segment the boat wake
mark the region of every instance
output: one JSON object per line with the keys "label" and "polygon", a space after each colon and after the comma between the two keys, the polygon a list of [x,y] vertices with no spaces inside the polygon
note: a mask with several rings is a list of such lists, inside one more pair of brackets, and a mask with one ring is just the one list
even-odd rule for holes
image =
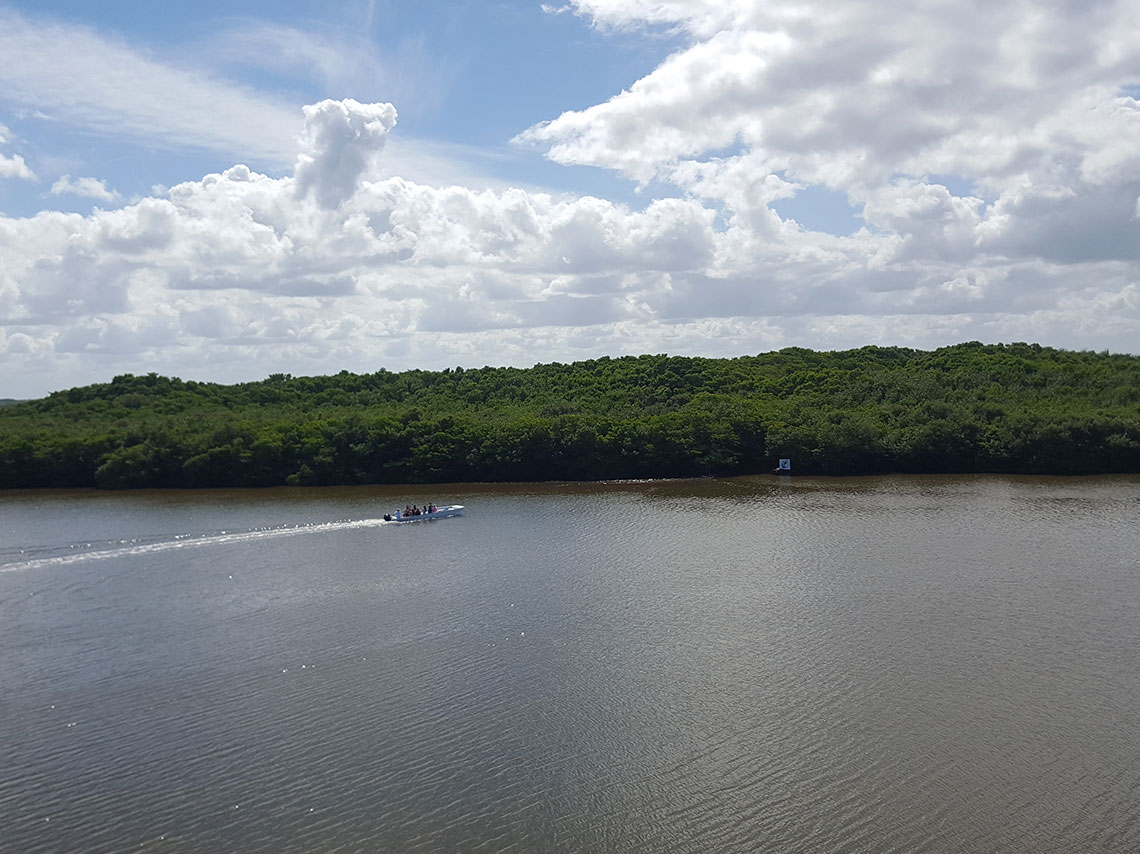
{"label": "boat wake", "polygon": [[195,535],[189,534],[180,535],[171,540],[143,543],[136,540],[118,540],[107,543],[80,543],[62,547],[67,552],[0,564],[0,573],[24,571],[97,560],[118,558],[209,546],[239,543],[306,534],[342,531],[394,524],[379,518],[373,519],[347,520],[270,527],[236,532],[224,531],[214,534]]}

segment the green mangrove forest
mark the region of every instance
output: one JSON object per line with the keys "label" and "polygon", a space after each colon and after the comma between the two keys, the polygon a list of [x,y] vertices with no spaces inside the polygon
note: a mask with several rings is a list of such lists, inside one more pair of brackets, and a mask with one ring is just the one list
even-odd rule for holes
{"label": "green mangrove forest", "polygon": [[258,382],[225,385],[130,373],[110,380],[0,407],[0,488],[55,487],[143,488],[440,482],[585,480],[746,474],[771,471],[780,457],[790,457],[796,473],[835,475],[887,473],[1030,473],[1055,474],[1140,472],[1140,358],[1129,355],[1059,350],[1036,345],[967,343],[931,351],[879,346],[831,353],[795,348],[731,359],[650,355],[514,368],[454,369],[304,377],[276,374]]}

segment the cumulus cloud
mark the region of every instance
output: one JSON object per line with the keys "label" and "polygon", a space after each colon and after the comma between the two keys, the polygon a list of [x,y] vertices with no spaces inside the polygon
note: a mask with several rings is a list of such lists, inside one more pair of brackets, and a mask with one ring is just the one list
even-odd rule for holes
{"label": "cumulus cloud", "polygon": [[95,199],[101,201],[112,202],[120,199],[120,194],[108,188],[105,181],[91,177],[81,177],[73,180],[69,174],[63,174],[52,186],[50,192],[54,195],[72,195]]}
{"label": "cumulus cloud", "polygon": [[35,180],[35,175],[25,162],[22,156],[18,155],[13,155],[7,156],[0,153],[0,178],[18,178],[26,180]]}
{"label": "cumulus cloud", "polygon": [[[31,181],[36,180],[36,176],[27,165],[22,156],[17,154],[7,155],[0,152],[0,178],[18,178]],[[0,123],[0,145],[8,144],[10,132],[6,126]]]}
{"label": "cumulus cloud", "polygon": [[341,101],[327,100],[304,108],[305,124],[301,139],[301,150],[295,168],[296,189],[300,196],[311,194],[324,208],[335,208],[354,193],[360,180],[383,148],[388,133],[396,123],[396,109],[390,104],[362,104],[351,99]]}
{"label": "cumulus cloud", "polygon": [[[611,169],[643,185],[646,200],[637,208],[600,198],[414,180],[387,162],[397,121],[393,105],[329,99],[304,109],[285,178],[237,165],[115,210],[0,219],[0,361],[7,376],[38,377],[37,371],[153,370],[226,379],[290,372],[536,362],[649,351],[733,355],[784,346],[937,345],[963,340],[1036,340],[1052,345],[1135,351],[1140,332],[1140,104],[1131,96],[1140,77],[1139,25],[1125,3],[1006,5],[925,0],[900,8],[864,0],[790,3],[579,0],[569,8],[603,30],[667,29],[687,44],[605,103],[551,117],[518,136],[557,162]],[[847,237],[824,233],[777,213],[778,205],[813,186],[849,202],[864,225]]]}
{"label": "cumulus cloud", "polygon": [[[308,109],[295,175],[276,179],[240,165],[172,188],[165,195],[87,216],[49,212],[27,219],[0,219],[0,313],[11,333],[44,335],[59,360],[83,353],[92,366],[133,357],[149,366],[188,349],[210,348],[218,359],[268,367],[292,360],[338,358],[357,368],[383,362],[410,337],[429,335],[486,335],[502,329],[524,338],[537,328],[544,340],[557,340],[569,330],[652,317],[648,296],[670,287],[671,277],[699,273],[716,256],[715,212],[693,201],[662,199],[637,212],[598,198],[564,198],[518,190],[474,190],[457,186],[437,188],[382,176],[375,161],[396,118],[391,105],[325,101]],[[432,353],[449,364],[462,346]],[[499,361],[508,350],[487,351],[486,361]],[[20,358],[13,344],[7,358]]]}
{"label": "cumulus cloud", "polygon": [[[555,162],[611,168],[638,182],[667,181],[739,213],[771,198],[740,199],[741,174],[752,187],[776,179],[839,190],[865,209],[869,226],[902,235],[900,251],[916,255],[962,253],[975,241],[993,246],[998,231],[1023,251],[1044,233],[1039,225],[1017,235],[1024,221],[1009,211],[1098,196],[1110,206],[1114,223],[1128,193],[1115,191],[1140,176],[1140,103],[1124,92],[1140,77],[1139,22],[1127,3],[1055,4],[1048,6],[929,0],[900,7],[873,2],[829,3],[666,3],[637,0],[575,0],[574,9],[599,27],[667,26],[687,34],[690,44],[608,102],[564,114],[526,130],[517,141],[542,147]],[[1127,229],[1113,228],[1112,241],[1098,240],[1106,218],[1086,219],[1080,202],[1067,202],[1064,218],[1073,261],[1087,256],[1090,243],[1104,246],[1126,236]],[[937,200],[931,176],[952,176],[996,201],[990,218],[981,213],[976,196]]]}
{"label": "cumulus cloud", "polygon": [[614,353],[668,350],[726,355],[795,343],[835,346],[992,338],[997,330],[1049,331],[1055,344],[1076,344],[1110,315],[1113,340],[1130,340],[1140,323],[1134,265],[1125,260],[1059,265],[1023,248],[984,244],[984,224],[999,216],[1024,220],[1033,196],[986,211],[982,199],[956,197],[940,184],[898,179],[867,195],[864,217],[875,227],[848,238],[816,234],[780,220],[766,205],[795,191],[797,184],[748,169],[746,159],[693,176],[703,198],[661,198],[636,211],[600,198],[422,185],[383,175],[376,160],[396,119],[393,107],[342,101],[308,107],[295,175],[277,179],[239,165],[130,205],[85,216],[47,212],[28,219],[0,219],[0,310],[6,333],[3,359],[34,381],[35,367],[51,364],[58,370],[204,372],[225,379],[300,370],[542,361]]}
{"label": "cumulus cloud", "polygon": [[[287,171],[297,158],[296,136],[303,128],[303,117],[293,103],[237,83],[219,74],[217,69],[239,64],[277,72],[317,75],[328,92],[373,91],[382,83],[387,97],[413,96],[418,104],[438,100],[456,72],[445,63],[425,56],[421,45],[402,42],[394,56],[381,60],[360,36],[261,25],[233,18],[232,28],[209,34],[187,52],[181,65],[159,59],[155,52],[84,26],[55,19],[28,16],[0,6],[0,106],[107,137],[128,138],[152,148],[214,152],[225,158],[240,158],[274,171]],[[442,184],[458,181],[485,186],[495,183],[465,146],[437,141],[404,139],[388,146],[387,172],[425,183]],[[11,177],[4,163],[0,160],[0,176]]]}

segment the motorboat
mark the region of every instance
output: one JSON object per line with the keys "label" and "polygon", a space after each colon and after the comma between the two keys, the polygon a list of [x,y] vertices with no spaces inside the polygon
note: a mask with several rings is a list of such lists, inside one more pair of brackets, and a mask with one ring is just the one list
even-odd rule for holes
{"label": "motorboat", "polygon": [[416,522],[461,515],[464,505],[449,505],[447,506],[438,506],[434,511],[415,514],[406,514],[399,509],[392,514],[385,514],[384,521],[405,522]]}

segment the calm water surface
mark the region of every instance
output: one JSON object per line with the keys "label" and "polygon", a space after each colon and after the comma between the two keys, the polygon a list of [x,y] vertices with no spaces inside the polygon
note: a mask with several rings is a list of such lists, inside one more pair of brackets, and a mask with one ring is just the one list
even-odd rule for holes
{"label": "calm water surface", "polygon": [[[896,478],[838,480],[770,478],[579,485],[189,492],[0,494],[0,850],[7,852],[243,851],[554,852],[1140,852],[1140,479]],[[384,524],[378,516],[410,501],[466,504],[464,517],[414,525]]]}

